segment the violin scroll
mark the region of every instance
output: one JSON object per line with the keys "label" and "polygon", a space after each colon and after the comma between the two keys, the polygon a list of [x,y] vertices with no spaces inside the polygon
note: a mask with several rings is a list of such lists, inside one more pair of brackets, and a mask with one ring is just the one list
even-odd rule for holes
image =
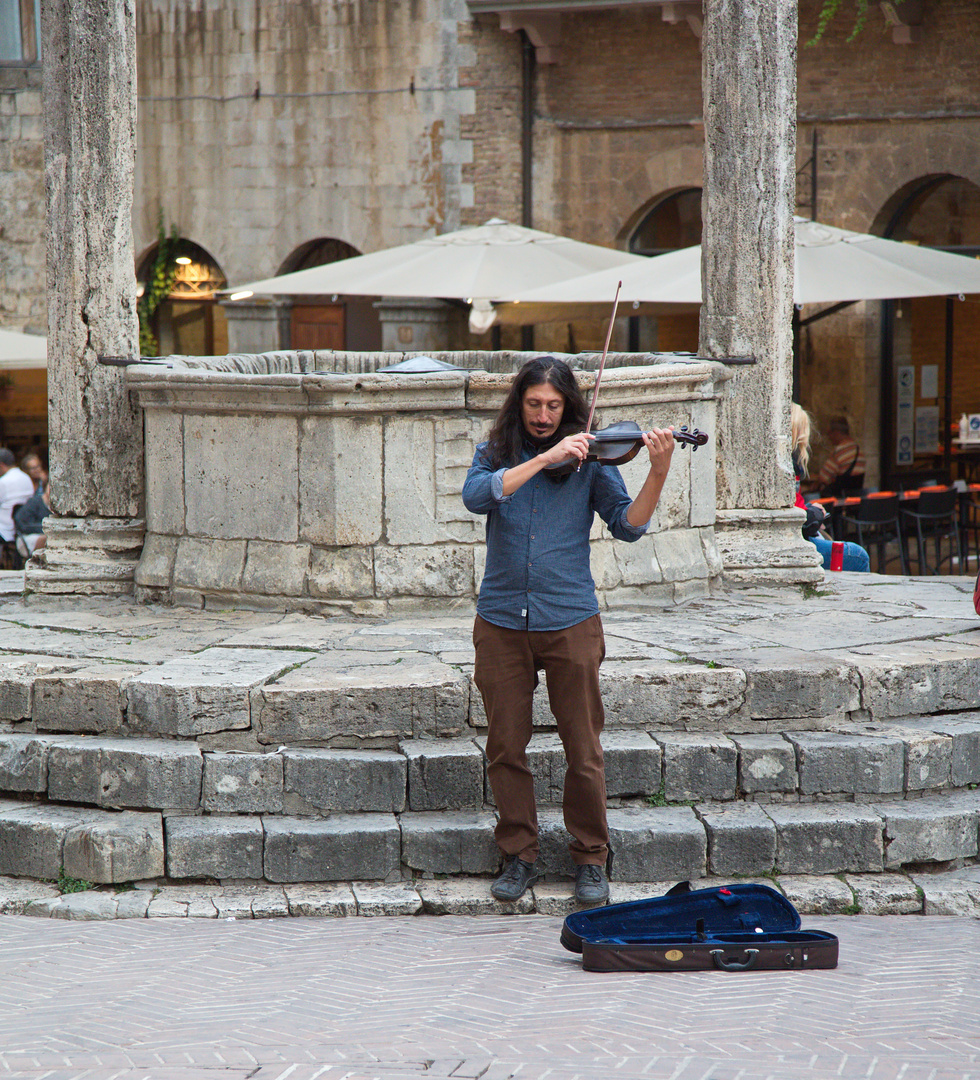
{"label": "violin scroll", "polygon": [[674,441],[682,445],[691,445],[693,454],[700,446],[705,445],[708,441],[708,435],[697,428],[690,432],[686,424],[681,427],[673,431]]}

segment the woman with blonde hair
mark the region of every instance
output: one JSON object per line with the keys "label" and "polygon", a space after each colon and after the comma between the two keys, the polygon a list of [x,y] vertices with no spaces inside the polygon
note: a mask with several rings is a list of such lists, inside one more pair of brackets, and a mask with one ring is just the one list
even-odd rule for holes
{"label": "woman with blonde hair", "polygon": [[[824,515],[823,508],[814,503],[807,503],[801,491],[801,483],[806,478],[810,452],[811,420],[809,414],[795,402],[791,404],[792,455],[797,483],[795,506],[807,510],[807,521],[803,528],[803,536],[816,546],[822,557],[824,569],[830,569],[833,541],[821,534],[821,526]],[[870,568],[869,553],[861,546],[851,542],[844,542],[841,570],[867,573]]]}

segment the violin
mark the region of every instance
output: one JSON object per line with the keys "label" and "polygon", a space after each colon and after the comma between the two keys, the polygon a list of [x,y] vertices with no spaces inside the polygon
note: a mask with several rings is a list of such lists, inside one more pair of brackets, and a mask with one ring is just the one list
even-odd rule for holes
{"label": "violin", "polygon": [[[597,462],[601,465],[618,465],[632,460],[643,445],[643,431],[635,421],[620,421],[594,433],[584,462]],[[617,288],[602,355],[596,377],[591,405],[585,430],[590,432],[598,397],[598,392],[617,311],[621,281]],[[675,443],[692,446],[692,453],[708,442],[708,435],[696,428],[692,431],[685,425],[672,432]],[[566,476],[580,467],[581,462],[573,456],[557,464],[544,467],[546,474],[555,479]]]}
{"label": "violin", "polygon": [[[594,437],[584,462],[596,462],[605,466],[622,464],[632,460],[643,446],[642,437],[643,431],[635,421],[620,421],[592,433]],[[696,428],[692,431],[685,425],[672,432],[676,444],[692,446],[692,453],[708,442],[708,435]],[[580,462],[576,457],[571,457],[555,465],[546,466],[545,470],[549,475],[558,477],[567,475],[579,468]]]}

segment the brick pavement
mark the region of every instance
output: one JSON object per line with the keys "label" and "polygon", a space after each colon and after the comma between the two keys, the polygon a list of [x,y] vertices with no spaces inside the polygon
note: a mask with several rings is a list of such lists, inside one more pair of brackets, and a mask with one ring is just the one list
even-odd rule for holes
{"label": "brick pavement", "polygon": [[675,1080],[857,1080],[973,1080],[980,1077],[980,921],[960,918],[808,917],[804,924],[840,935],[841,963],[834,971],[617,975],[587,974],[557,940],[561,920],[542,916],[240,921],[170,920],[76,923],[8,916],[0,919],[0,1076],[29,1080],[475,1080],[559,1080],[654,1077]]}

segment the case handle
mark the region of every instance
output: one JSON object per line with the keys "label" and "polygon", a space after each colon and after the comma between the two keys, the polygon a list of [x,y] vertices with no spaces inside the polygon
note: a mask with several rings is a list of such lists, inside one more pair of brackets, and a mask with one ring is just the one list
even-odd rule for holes
{"label": "case handle", "polygon": [[717,949],[709,951],[717,968],[726,971],[747,971],[752,969],[757,962],[760,950],[747,947],[744,951],[744,961],[725,960],[725,950]]}

